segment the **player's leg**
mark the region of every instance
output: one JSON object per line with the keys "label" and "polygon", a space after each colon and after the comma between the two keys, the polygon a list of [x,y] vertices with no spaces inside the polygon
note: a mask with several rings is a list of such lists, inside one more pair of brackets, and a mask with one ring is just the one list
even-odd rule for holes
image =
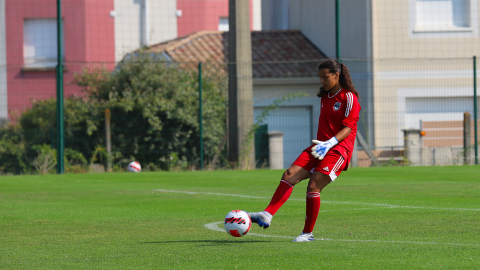
{"label": "player's leg", "polygon": [[289,198],[292,192],[294,185],[305,179],[309,178],[315,167],[319,162],[311,153],[311,145],[305,149],[289,168],[283,173],[282,178],[269,204],[265,210],[261,212],[252,212],[248,213],[253,222],[259,224],[260,227],[268,228],[270,226],[272,217],[278,210]]}
{"label": "player's leg", "polygon": [[297,242],[313,241],[314,239],[312,233],[319,213],[321,201],[320,200],[320,193],[323,189],[323,188],[336,179],[345,166],[344,159],[338,152],[334,152],[328,153],[326,157],[317,165],[314,172],[310,178],[307,188],[306,201],[306,215],[304,229],[301,235],[292,241]]}
{"label": "player's leg", "polygon": [[305,179],[307,179],[310,177],[311,173],[305,169],[297,165],[293,165],[285,171],[279,184],[269,204],[265,210],[261,212],[250,212],[248,213],[252,221],[253,222],[259,224],[260,227],[268,228],[271,224],[271,220],[281,206],[287,201],[291,194],[293,189],[294,185]]}
{"label": "player's leg", "polygon": [[305,224],[304,228],[303,233],[310,233],[312,232],[316,222],[320,208],[321,201],[320,198],[320,193],[322,189],[330,183],[331,183],[331,179],[328,175],[315,171],[310,179],[307,187],[306,202],[306,213]]}
{"label": "player's leg", "polygon": [[313,241],[314,239],[312,232],[316,222],[319,213],[321,201],[320,200],[320,194],[321,190],[331,182],[331,178],[327,175],[316,171],[315,170],[310,179],[307,187],[306,200],[306,210],[305,223],[304,228],[302,232],[293,242],[300,242]]}
{"label": "player's leg", "polygon": [[272,198],[270,203],[264,211],[268,212],[273,216],[283,204],[287,201],[291,194],[294,186],[301,181],[307,179],[311,176],[310,172],[296,165],[292,165],[290,168],[285,171],[279,184]]}

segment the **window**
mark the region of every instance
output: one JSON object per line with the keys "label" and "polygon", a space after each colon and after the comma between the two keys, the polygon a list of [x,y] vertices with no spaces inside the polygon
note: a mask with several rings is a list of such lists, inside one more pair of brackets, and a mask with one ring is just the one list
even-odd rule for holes
{"label": "window", "polygon": [[469,0],[416,0],[416,30],[446,30],[470,27]]}
{"label": "window", "polygon": [[227,17],[220,17],[219,20],[218,30],[221,31],[229,31],[229,18]]}
{"label": "window", "polygon": [[[41,68],[50,67],[55,67],[57,63],[57,23],[56,19],[26,19],[24,22],[24,63],[25,67]],[[63,33],[62,34],[62,47],[64,42]],[[64,54],[63,52],[62,58],[64,58]]]}
{"label": "window", "polygon": [[409,0],[410,18],[410,37],[428,38],[478,37],[478,0]]}

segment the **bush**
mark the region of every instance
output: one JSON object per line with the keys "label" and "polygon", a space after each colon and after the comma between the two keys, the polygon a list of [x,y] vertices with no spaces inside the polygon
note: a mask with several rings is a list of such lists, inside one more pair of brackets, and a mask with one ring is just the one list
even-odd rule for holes
{"label": "bush", "polygon": [[[199,157],[198,74],[196,69],[157,61],[148,54],[138,54],[133,60],[121,63],[113,73],[109,73],[104,70],[85,70],[80,74],[76,75],[75,82],[84,88],[90,103],[103,110],[107,108],[111,110],[111,122],[113,162],[125,166],[134,159],[142,164],[153,164],[167,170],[171,166],[164,163],[175,153],[179,160],[184,160],[190,164],[195,164],[199,162]],[[204,151],[207,160],[213,158],[225,132],[226,88],[226,76],[219,74],[213,76],[203,76],[203,85]],[[103,127],[103,122],[97,122],[93,124],[96,128]]]}
{"label": "bush", "polygon": [[11,125],[11,124],[6,127],[0,129],[0,173],[5,174],[14,174],[25,173],[29,172],[29,167],[28,167],[25,155],[25,142],[22,135],[22,131],[19,125]]}
{"label": "bush", "polygon": [[[145,165],[146,170],[192,169],[199,164],[199,114],[198,70],[187,65],[159,62],[148,54],[139,53],[133,60],[123,62],[112,72],[102,69],[86,69],[75,75],[74,83],[82,87],[85,93],[84,97],[69,96],[64,102],[64,111],[65,172],[78,172],[87,171],[89,163],[98,162],[106,162],[104,119],[105,108],[111,110],[111,133],[112,153],[111,158],[113,168],[125,168],[133,159]],[[56,118],[56,99],[32,101],[32,107],[24,112],[19,118],[18,123],[0,129],[0,173],[28,173],[32,172],[45,173],[53,172],[56,162],[57,127]],[[212,160],[220,147],[225,133],[227,89],[225,72],[203,72],[203,110],[204,152],[206,160]]]}

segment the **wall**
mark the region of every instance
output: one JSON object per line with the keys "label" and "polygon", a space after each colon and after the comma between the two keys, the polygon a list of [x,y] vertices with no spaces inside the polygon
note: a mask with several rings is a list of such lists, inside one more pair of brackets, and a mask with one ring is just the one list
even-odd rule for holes
{"label": "wall", "polygon": [[[463,119],[463,112],[468,111],[473,115],[473,68],[472,59],[375,59],[375,67],[377,71],[375,75],[375,134],[377,146],[397,146],[402,144],[401,128],[420,128],[420,121],[459,121]],[[440,101],[449,102],[448,106],[444,106]],[[477,71],[477,82],[480,78]]]}
{"label": "wall", "polygon": [[8,116],[8,106],[7,102],[8,98],[7,93],[7,80],[6,57],[6,28],[5,5],[5,0],[0,0],[0,127],[4,124]]}
{"label": "wall", "polygon": [[262,0],[252,0],[252,30],[254,31],[258,31],[262,30]]}
{"label": "wall", "polygon": [[[228,18],[229,10],[228,8],[229,4],[229,0],[177,0],[177,9],[182,11],[182,16],[177,18],[178,36],[179,37],[185,36],[201,30],[212,30],[217,31],[220,17]],[[250,0],[250,13],[253,14],[253,9],[252,0]],[[251,15],[250,18],[251,29],[253,29],[253,16]]]}
{"label": "wall", "polygon": [[[402,137],[401,128],[412,127],[410,119],[416,119],[418,129],[420,120],[427,121],[461,120],[461,114],[458,109],[467,111],[471,106],[470,102],[458,102],[454,111],[440,105],[433,109],[429,105],[436,99],[461,97],[465,100],[471,100],[473,92],[473,72],[472,55],[479,55],[480,39],[478,34],[479,16],[479,0],[472,0],[471,31],[463,32],[454,31],[420,32],[414,32],[414,14],[415,1],[393,0],[388,2],[372,0],[373,27],[374,85],[375,108],[374,110],[376,147],[402,145]],[[419,98],[426,101],[424,106],[417,104],[423,111],[417,110],[415,114],[409,114],[406,104],[410,100]]]}
{"label": "wall", "polygon": [[149,15],[150,27],[148,31],[150,36],[149,39],[149,44],[155,44],[176,38],[177,38],[178,34],[177,18],[176,14],[177,6],[177,0],[166,0],[158,1],[154,0],[150,0],[150,8]]}
{"label": "wall", "polygon": [[130,1],[128,2],[120,0],[114,0],[114,24],[115,46],[115,61],[117,62],[123,59],[126,54],[141,47],[143,40],[142,34],[143,30],[142,24],[140,23],[143,17],[142,13],[143,11],[143,0]]}
{"label": "wall", "polygon": [[375,51],[374,57],[378,59],[391,58],[401,58],[405,59],[418,58],[468,58],[479,52],[480,42],[478,27],[480,14],[479,5],[479,0],[466,1],[472,3],[472,31],[468,32],[448,31],[442,31],[423,33],[414,33],[413,27],[415,15],[414,10],[415,4],[415,0],[391,0],[387,1],[379,0],[372,0],[373,10],[373,39]]}
{"label": "wall", "polygon": [[[86,65],[92,65],[96,63],[107,64],[114,63],[114,49],[113,20],[109,15],[109,11],[113,9],[113,2],[109,0],[90,1],[86,0],[70,1],[62,4],[62,19],[64,24],[65,54],[64,87],[65,96],[74,94],[81,95],[80,87],[70,84],[76,71],[77,73]],[[8,105],[9,118],[16,115],[31,105],[31,100],[54,98],[56,92],[55,69],[48,69],[28,70],[23,68],[24,63],[23,52],[23,23],[26,18],[56,18],[57,8],[55,0],[6,0],[5,8],[6,12],[7,68]]]}
{"label": "wall", "polygon": [[[130,1],[118,0],[114,0],[115,42],[115,61],[117,62],[123,59],[125,55],[144,46],[160,43],[177,37],[177,19],[176,14],[177,6],[177,0],[161,0],[163,1],[148,0],[148,26],[146,26],[145,0],[136,0]],[[148,27],[147,31],[145,27]]]}
{"label": "wall", "polygon": [[[291,22],[290,29],[299,29],[319,48],[331,58],[336,57],[336,20],[335,1],[326,1],[302,0],[298,2],[291,3]],[[340,1],[340,54],[341,58],[357,58],[364,59],[371,56],[371,51],[369,39],[370,35],[369,12],[369,0],[360,0],[356,1]]]}

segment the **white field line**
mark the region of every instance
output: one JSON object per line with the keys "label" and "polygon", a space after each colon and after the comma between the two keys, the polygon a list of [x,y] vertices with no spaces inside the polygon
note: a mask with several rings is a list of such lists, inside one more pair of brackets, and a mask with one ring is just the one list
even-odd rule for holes
{"label": "white field line", "polygon": [[[338,239],[320,238],[316,241],[323,241],[346,242],[352,242],[375,243],[387,243],[410,244],[434,245],[440,245],[463,246],[470,246],[479,247],[480,244],[467,244],[449,243],[427,242],[404,241],[372,240],[365,240],[343,239]],[[218,226],[219,224],[224,223],[221,221],[219,222],[215,222],[203,225],[206,228],[215,231],[226,233],[226,231]],[[294,239],[295,237],[288,236],[266,235],[264,234],[248,233],[247,236],[254,236],[272,238],[281,238]]]}
{"label": "white field line", "polygon": [[[321,210],[322,214],[324,212],[330,212],[347,211],[356,211],[365,210],[380,209],[393,208],[397,208],[395,207],[376,207],[374,208],[358,208],[350,209],[334,210]],[[304,215],[304,212],[300,212],[303,213]],[[298,213],[300,213],[299,211]]]}
{"label": "white field line", "polygon": [[[379,204],[372,203],[350,202],[328,201],[322,201],[322,203],[352,204],[359,205],[379,206],[389,208],[402,208],[419,209],[442,210],[466,211],[480,211],[480,209],[460,208],[441,208],[433,207],[411,206],[403,206],[399,205]],[[258,199],[272,199],[269,197],[262,197],[245,195],[233,194],[214,193],[204,192],[194,192],[188,191],[172,190],[160,189],[156,189],[152,191],[160,192],[177,193],[189,194],[210,195],[247,198]],[[294,199],[292,198],[288,201],[305,201],[305,199]]]}

